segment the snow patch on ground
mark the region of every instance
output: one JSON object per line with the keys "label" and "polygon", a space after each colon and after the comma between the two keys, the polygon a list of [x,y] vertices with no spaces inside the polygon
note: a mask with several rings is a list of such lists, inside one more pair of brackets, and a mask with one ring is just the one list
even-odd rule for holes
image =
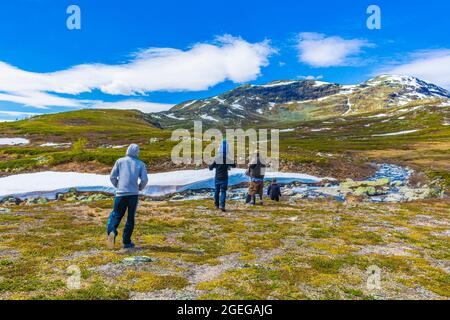
{"label": "snow patch on ground", "polygon": [[348,109],[347,110],[342,116],[345,116],[351,113],[352,111],[352,105],[349,98],[347,100],[347,105]]}
{"label": "snow patch on ground", "polygon": [[372,135],[373,137],[377,137],[390,136],[403,135],[413,133],[420,131],[419,129],[415,130],[410,130],[397,132],[393,133],[379,134]]}
{"label": "snow patch on ground", "polygon": [[[21,197],[28,196],[36,196],[55,197],[56,193],[61,192],[66,192],[74,187],[77,191],[94,192],[101,192],[114,193],[114,189],[112,186],[108,175],[104,175],[70,172],[49,172],[42,172],[16,175],[0,178],[0,197],[8,196],[12,195]],[[214,187],[214,172],[207,169],[200,170],[186,170],[153,174],[148,175],[149,179],[149,184],[146,188],[143,193],[150,196],[160,196],[190,190],[196,190]],[[314,183],[322,181],[324,179],[306,174],[295,173],[268,172],[265,179],[270,180],[275,177],[282,183],[289,183],[295,181],[299,181],[305,183]],[[235,185],[249,181],[244,169],[233,169],[230,172],[229,185]]]}
{"label": "snow patch on ground", "polygon": [[31,142],[27,139],[23,138],[0,138],[0,146],[3,145],[15,146],[16,145],[26,145],[30,143]]}
{"label": "snow patch on ground", "polygon": [[48,143],[41,144],[40,147],[56,147],[54,148],[63,147],[68,147],[72,145],[72,143],[58,143],[46,142]]}
{"label": "snow patch on ground", "polygon": [[386,117],[389,115],[385,114],[376,114],[378,115],[374,115],[372,116],[366,117],[366,119],[379,118]]}

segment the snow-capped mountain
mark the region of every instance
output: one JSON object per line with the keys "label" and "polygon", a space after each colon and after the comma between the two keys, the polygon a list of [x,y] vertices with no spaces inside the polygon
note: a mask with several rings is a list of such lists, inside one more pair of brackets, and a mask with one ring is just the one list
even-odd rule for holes
{"label": "snow-capped mountain", "polygon": [[450,92],[433,84],[408,76],[382,75],[357,85],[344,85],[312,80],[276,81],[263,85],[244,85],[220,95],[206,99],[184,102],[174,107],[169,111],[150,115],[154,122],[163,127],[171,127],[184,126],[187,121],[201,120],[208,125],[237,126],[251,123],[260,124],[267,122],[301,121],[349,116],[377,111],[405,105],[417,100],[450,99]]}

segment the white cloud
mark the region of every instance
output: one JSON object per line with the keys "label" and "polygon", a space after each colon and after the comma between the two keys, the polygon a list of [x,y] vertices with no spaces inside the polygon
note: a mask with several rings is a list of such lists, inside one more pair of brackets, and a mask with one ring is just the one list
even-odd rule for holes
{"label": "white cloud", "polygon": [[70,107],[83,107],[83,103],[87,101],[81,100],[66,98],[44,92],[34,91],[27,91],[19,92],[15,91],[11,92],[3,93],[2,94],[0,90],[0,101],[6,101],[42,109],[47,109],[51,106]]}
{"label": "white cloud", "polygon": [[4,111],[0,110],[0,115],[5,115],[15,117],[23,117],[32,116],[41,115],[41,113],[29,112],[11,111],[8,110]]}
{"label": "white cloud", "polygon": [[216,39],[215,43],[198,43],[186,51],[169,48],[152,48],[141,51],[133,56],[127,63],[114,65],[98,64],[88,64],[78,65],[65,70],[48,73],[36,73],[23,70],[0,61],[0,101],[9,101],[31,106],[44,108],[50,106],[83,107],[89,101],[60,97],[56,94],[77,95],[83,93],[87,93],[97,90],[110,95],[142,95],[154,91],[192,91],[205,90],[212,86],[227,80],[239,83],[255,80],[261,74],[261,68],[269,64],[268,58],[276,51],[266,41],[255,43],[250,43],[240,38],[225,35]]}
{"label": "white cloud", "polygon": [[344,66],[353,65],[358,61],[355,56],[362,52],[363,47],[370,47],[374,46],[366,40],[360,39],[353,39],[347,40],[337,36],[332,36],[328,37],[323,34],[311,32],[306,32],[300,34],[297,46],[299,53],[299,60],[313,67],[323,67]]}
{"label": "white cloud", "polygon": [[381,73],[386,74],[399,74],[413,76],[432,83],[436,84],[450,90],[450,49],[441,49],[439,50],[428,50],[420,51],[410,54],[407,60],[393,65],[382,68],[376,72],[379,74]]}
{"label": "white cloud", "polygon": [[170,109],[175,105],[171,104],[167,104],[155,103],[145,101],[137,100],[125,100],[117,102],[100,102],[92,104],[92,108],[99,109],[114,109],[125,110],[132,109],[139,110],[145,113],[152,113],[157,112],[166,111]]}
{"label": "white cloud", "polygon": [[312,75],[304,76],[305,75],[301,75],[296,77],[301,80],[319,80],[323,79],[323,75],[316,76]]}

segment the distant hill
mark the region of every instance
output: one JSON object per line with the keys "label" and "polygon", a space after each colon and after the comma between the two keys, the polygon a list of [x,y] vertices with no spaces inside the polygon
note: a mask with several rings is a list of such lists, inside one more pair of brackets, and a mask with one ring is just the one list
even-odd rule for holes
{"label": "distant hill", "polygon": [[149,115],[152,122],[163,128],[185,127],[195,120],[202,120],[206,125],[232,127],[275,123],[282,124],[349,116],[370,113],[404,105],[419,100],[450,99],[450,94],[447,90],[413,77],[382,75],[357,85],[346,85],[310,80],[290,80],[276,81],[263,85],[245,85],[211,98],[190,101],[179,104],[168,111]]}
{"label": "distant hill", "polygon": [[157,123],[148,115],[136,110],[109,110],[87,109],[76,111],[36,116],[25,120],[4,123],[0,123],[1,134],[6,135],[19,135],[32,136],[35,141],[48,142],[50,138],[52,142],[60,142],[75,141],[80,138],[86,138],[92,143],[98,144],[105,143],[109,141],[146,141],[152,137],[170,137],[170,132],[162,131]]}

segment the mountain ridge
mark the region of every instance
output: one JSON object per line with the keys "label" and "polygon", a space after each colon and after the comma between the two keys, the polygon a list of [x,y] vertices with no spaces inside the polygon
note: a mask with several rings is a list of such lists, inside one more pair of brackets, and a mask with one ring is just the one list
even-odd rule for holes
{"label": "mountain ridge", "polygon": [[162,128],[185,126],[187,122],[201,120],[211,126],[245,126],[251,124],[298,122],[314,120],[322,120],[337,117],[343,117],[368,113],[405,105],[420,100],[450,99],[450,92],[438,86],[410,76],[386,75],[381,75],[357,85],[343,85],[335,83],[313,80],[277,80],[261,85],[242,85],[216,96],[204,99],[186,101],[175,106],[168,111],[148,115],[153,122]]}

